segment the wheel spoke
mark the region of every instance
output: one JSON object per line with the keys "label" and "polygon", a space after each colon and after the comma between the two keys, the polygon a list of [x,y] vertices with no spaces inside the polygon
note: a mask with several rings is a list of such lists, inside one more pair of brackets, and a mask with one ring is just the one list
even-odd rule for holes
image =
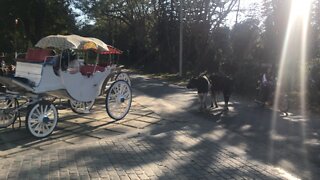
{"label": "wheel spoke", "polygon": [[2,96],[0,102],[0,128],[9,126],[10,125],[16,120],[17,114],[19,112],[13,111],[16,109],[17,105],[17,101],[15,98]]}
{"label": "wheel spoke", "polygon": [[31,117],[38,118],[40,117],[40,114],[37,114],[35,113],[31,115]]}
{"label": "wheel spoke", "polygon": [[123,95],[125,99],[128,99],[130,95],[130,92],[128,91],[126,91]]}
{"label": "wheel spoke", "polygon": [[38,108],[36,108],[36,112],[38,116],[38,118],[41,114],[41,113]]}
{"label": "wheel spoke", "polygon": [[121,90],[120,95],[121,95],[125,92],[126,88],[126,85],[125,84],[121,86]]}
{"label": "wheel spoke", "polygon": [[53,112],[53,110],[48,113],[47,114],[48,117],[52,115],[53,115],[54,110]]}
{"label": "wheel spoke", "polygon": [[111,103],[116,103],[116,100],[114,99],[111,100],[110,98],[109,103],[113,104]]}
{"label": "wheel spoke", "polygon": [[40,123],[37,123],[35,128],[34,129],[35,131],[39,131],[39,129]]}
{"label": "wheel spoke", "polygon": [[88,113],[93,106],[94,105],[94,101],[85,102],[81,102],[74,100],[70,100],[70,106],[71,108],[74,112],[82,114],[83,113]]}
{"label": "wheel spoke", "polygon": [[[46,101],[45,103],[39,103],[33,106],[33,107],[28,114],[27,119],[27,127],[31,134],[39,138],[45,137],[52,133],[56,125],[58,116],[57,115],[57,111],[55,107],[52,103]],[[41,119],[38,118],[43,118]]]}
{"label": "wheel spoke", "polygon": [[41,125],[41,131],[43,135],[46,131],[45,130],[45,124],[43,122]]}
{"label": "wheel spoke", "polygon": [[47,114],[48,105],[45,105],[45,108],[43,113],[46,114]]}
{"label": "wheel spoke", "polygon": [[[124,82],[124,81],[117,81],[113,84],[112,84],[107,95],[106,103],[107,112],[111,118],[119,120],[123,118],[128,112],[130,108],[131,104],[131,90],[129,84]],[[129,80],[125,74],[120,74],[122,75],[118,75],[117,80],[121,79],[122,80]]]}
{"label": "wheel spoke", "polygon": [[38,123],[38,119],[31,119],[29,120],[30,124],[33,124]]}
{"label": "wheel spoke", "polygon": [[50,120],[50,117],[54,117],[55,115],[54,116],[54,112],[55,111],[51,110],[46,114],[46,118],[47,116]]}
{"label": "wheel spoke", "polygon": [[52,127],[53,125],[53,123],[49,121],[46,125],[49,127]]}
{"label": "wheel spoke", "polygon": [[44,125],[41,123],[39,123],[38,132],[40,135],[42,131],[43,132],[42,126]]}
{"label": "wheel spoke", "polygon": [[7,103],[7,108],[11,107],[11,104],[12,106],[14,102],[15,101],[10,99],[8,105]]}
{"label": "wheel spoke", "polygon": [[50,129],[47,124],[44,124],[43,127],[44,130],[47,131]]}
{"label": "wheel spoke", "polygon": [[7,116],[7,119],[10,119],[14,117],[14,114],[7,114],[6,118]]}
{"label": "wheel spoke", "polygon": [[54,108],[55,108],[52,104],[46,114],[47,116],[51,115],[54,111],[53,107]]}

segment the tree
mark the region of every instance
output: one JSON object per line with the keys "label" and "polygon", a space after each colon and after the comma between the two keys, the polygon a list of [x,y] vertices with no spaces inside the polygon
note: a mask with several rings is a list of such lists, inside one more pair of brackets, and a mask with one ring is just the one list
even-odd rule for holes
{"label": "tree", "polygon": [[246,60],[255,58],[254,57],[254,53],[255,49],[259,45],[260,35],[259,21],[255,19],[247,19],[242,22],[235,25],[232,30],[231,35],[231,39],[233,54],[233,58],[235,62],[240,64],[245,62],[244,61]]}
{"label": "tree", "polygon": [[320,57],[320,17],[320,0],[315,0],[312,7],[311,18],[311,33],[309,41],[311,41],[310,45],[311,49],[311,56],[314,60],[315,58],[319,59]]}
{"label": "tree", "polygon": [[15,50],[25,50],[28,44],[34,45],[38,40],[44,36],[52,34],[64,34],[71,33],[75,32],[77,28],[75,25],[75,17],[70,8],[70,0],[31,0],[27,1],[23,0],[2,0],[0,3],[0,37],[3,38],[0,45],[0,51],[11,52]]}
{"label": "tree", "polygon": [[273,64],[279,62],[280,57],[285,36],[289,17],[290,14],[291,0],[264,0],[264,11],[263,15],[265,19],[264,25],[263,27],[263,31],[261,35],[262,41],[262,45],[264,48],[264,53],[262,57],[265,62]]}
{"label": "tree", "polygon": [[[178,55],[179,43],[178,45],[180,8],[183,10],[184,38],[184,62],[192,67],[192,62],[196,61],[200,64],[205,62],[209,63],[207,59],[212,59],[210,50],[211,44],[211,37],[214,30],[220,27],[224,19],[234,6],[238,0],[230,0],[218,1],[214,0],[196,1],[184,1],[183,7],[181,1],[175,0],[160,0],[156,1],[132,0],[120,0],[102,1],[78,0],[75,4],[92,19],[96,21],[97,28],[107,29],[114,32],[114,24],[121,24],[121,28],[116,31],[123,32],[123,36],[127,37],[126,42],[128,45],[131,57],[131,61],[144,66],[148,66],[155,71],[154,65],[158,71],[164,71],[177,72],[178,68]],[[112,38],[116,44],[120,44],[118,37],[113,36],[108,38]],[[111,21],[112,27],[106,27]]]}

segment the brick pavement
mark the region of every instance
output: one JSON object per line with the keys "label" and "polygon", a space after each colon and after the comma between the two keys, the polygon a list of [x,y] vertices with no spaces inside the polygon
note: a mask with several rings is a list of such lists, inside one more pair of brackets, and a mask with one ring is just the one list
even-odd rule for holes
{"label": "brick pavement", "polygon": [[78,115],[67,109],[59,109],[60,119],[57,130],[49,137],[41,140],[33,138],[22,128],[17,130],[5,129],[0,129],[0,179],[167,179],[287,179],[291,177],[280,169],[271,166],[267,164],[243,157],[229,151],[211,139],[204,136],[199,136],[187,127],[179,129],[175,128],[152,134],[147,129],[152,127],[154,131],[160,128],[165,129],[175,123],[171,121],[164,119],[149,109],[134,101],[130,112],[124,120],[114,121],[107,117],[102,103],[97,102],[93,110],[94,113],[86,115]]}
{"label": "brick pavement", "polygon": [[40,152],[34,152],[0,160],[0,169],[1,179],[287,179],[286,175],[277,169],[263,163],[242,158],[235,154],[228,151],[217,144],[207,139],[198,137],[194,137],[186,130],[179,130],[181,131],[169,132],[154,136],[150,136],[143,135],[111,140],[101,140],[91,143],[72,145],[55,149],[50,149]]}
{"label": "brick pavement", "polygon": [[[108,139],[120,136],[136,130],[142,129],[154,124],[161,124],[159,116],[150,110],[135,101],[133,101],[130,112],[122,121],[115,121],[108,116],[105,110],[104,101],[102,98],[97,100],[92,110],[92,113],[82,115],[72,112],[70,108],[66,108],[64,104],[58,105],[59,109],[59,119],[58,124],[54,132],[48,138],[42,139],[37,139],[31,136],[25,128],[24,122],[25,112],[22,115],[22,127],[13,129],[9,127],[5,129],[0,129],[0,157],[6,157],[15,156],[18,154],[37,151],[41,151],[58,147],[90,142],[100,140],[106,138]],[[19,124],[16,122],[15,127]]]}

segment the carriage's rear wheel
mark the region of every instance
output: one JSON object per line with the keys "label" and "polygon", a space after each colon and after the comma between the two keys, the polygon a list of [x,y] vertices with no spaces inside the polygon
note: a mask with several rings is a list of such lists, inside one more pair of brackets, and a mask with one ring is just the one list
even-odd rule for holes
{"label": "carriage's rear wheel", "polygon": [[51,102],[45,101],[40,101],[40,102],[33,105],[31,107],[28,113],[27,112],[26,122],[26,126],[30,133],[34,136],[38,138],[43,138],[48,136],[52,133],[55,128],[57,124],[58,118],[58,113],[56,108]]}
{"label": "carriage's rear wheel", "polygon": [[94,100],[89,102],[81,102],[74,100],[71,99],[68,101],[71,108],[73,112],[80,114],[85,114],[90,113],[90,111],[92,108],[95,102]]}
{"label": "carriage's rear wheel", "polygon": [[117,120],[123,119],[126,116],[130,109],[132,100],[132,93],[130,85],[125,81],[123,80],[118,80],[113,83],[110,87],[107,92],[106,101],[106,110],[109,116],[114,119]]}
{"label": "carriage's rear wheel", "polygon": [[18,107],[18,102],[16,98],[10,97],[1,96],[0,99],[0,128],[4,128],[14,123],[17,118],[18,112],[14,110]]}
{"label": "carriage's rear wheel", "polygon": [[126,81],[131,87],[131,82],[130,78],[128,74],[123,72],[121,72],[118,74],[117,75],[115,79],[116,81],[119,80],[123,80]]}

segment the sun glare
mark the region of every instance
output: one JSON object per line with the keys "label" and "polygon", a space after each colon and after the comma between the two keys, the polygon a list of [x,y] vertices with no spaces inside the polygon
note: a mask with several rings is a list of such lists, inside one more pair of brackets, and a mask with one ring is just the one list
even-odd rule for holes
{"label": "sun glare", "polygon": [[311,3],[312,0],[292,0],[292,11],[291,11],[293,16],[299,16],[301,17],[306,16],[308,15]]}
{"label": "sun glare", "polygon": [[[292,0],[291,8],[287,26],[286,33],[283,45],[278,72],[278,80],[275,94],[274,105],[275,110],[279,109],[280,99],[282,92],[286,92],[288,89],[292,89],[297,83],[298,87],[294,89],[299,91],[300,115],[307,120],[307,116],[308,116],[306,108],[307,106],[306,92],[307,86],[307,66],[308,32],[310,13],[311,6],[312,0]],[[277,125],[279,116],[276,111],[274,111],[272,117],[270,133],[270,143],[269,160],[274,160],[274,141],[272,138],[278,134],[277,129]],[[301,123],[300,128],[301,139],[305,140],[306,132],[305,123]],[[294,68],[296,73],[291,73]],[[307,148],[303,147],[304,151]],[[305,160],[303,163],[307,163]],[[296,83],[291,83],[294,81]]]}

